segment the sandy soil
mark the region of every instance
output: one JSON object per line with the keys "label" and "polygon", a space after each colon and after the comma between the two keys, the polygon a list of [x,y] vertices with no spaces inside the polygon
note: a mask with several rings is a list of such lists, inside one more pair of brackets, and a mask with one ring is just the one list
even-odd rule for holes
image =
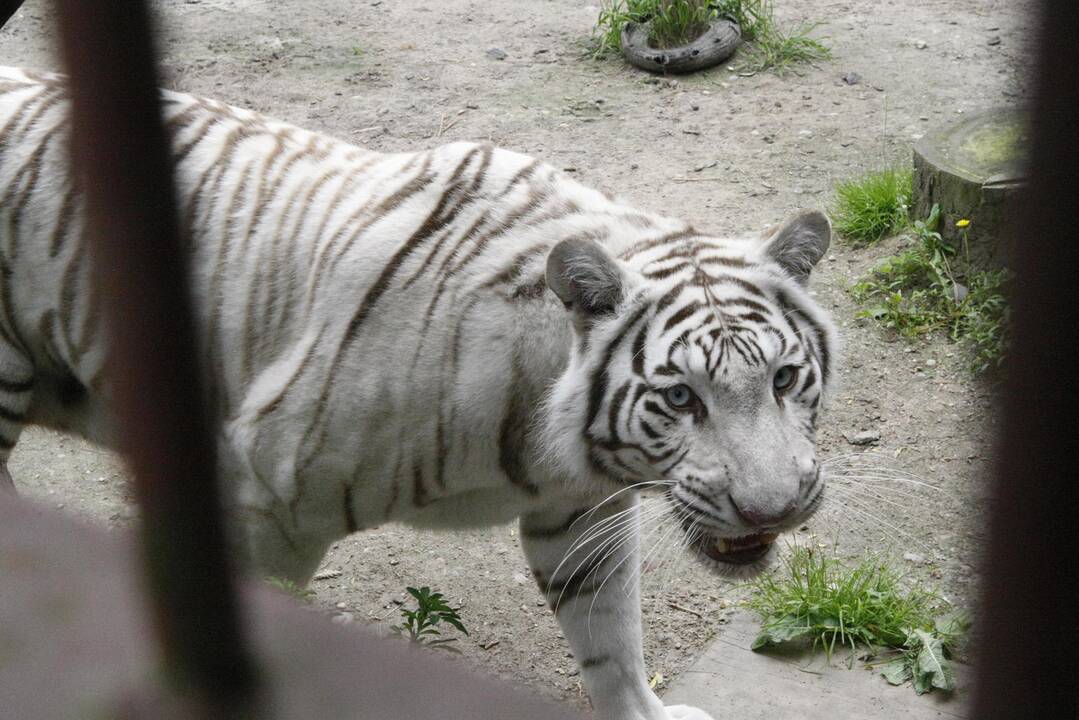
{"label": "sandy soil", "polygon": [[[441,2],[308,0],[288,8],[268,0],[189,0],[161,3],[163,63],[169,87],[215,97],[380,150],[410,150],[456,139],[484,139],[544,158],[644,207],[682,216],[719,235],[757,231],[799,208],[827,206],[834,182],[907,156],[914,141],[931,128],[982,108],[1020,103],[1024,93],[1026,7],[1011,0],[909,0],[900,4],[861,0],[779,0],[777,13],[787,21],[821,23],[814,33],[832,48],[835,59],[787,76],[738,74],[738,56],[728,66],[677,80],[648,76],[616,60],[596,61],[581,56],[598,7],[575,0],[445,0]],[[895,250],[895,240],[867,250],[836,243],[814,278],[813,290],[842,326],[847,367],[820,432],[823,458],[862,452],[846,439],[863,430],[879,431],[881,441],[858,464],[902,469],[936,488],[901,482],[858,487],[837,480],[830,505],[799,535],[836,543],[843,555],[885,549],[960,607],[975,603],[994,421],[992,389],[969,378],[962,350],[941,337],[907,343],[857,319],[846,288],[877,259]],[[432,585],[459,603],[472,636],[459,643],[466,661],[556,698],[581,698],[572,660],[520,554],[513,525],[478,532],[433,535],[394,526],[354,536],[335,545],[323,568],[328,577],[315,581],[316,603],[341,621],[385,625],[395,622],[405,585]],[[644,605],[648,670],[672,677],[687,667],[746,592],[673,552],[668,539],[645,563]],[[25,494],[112,528],[127,527],[133,518],[122,467],[111,455],[70,438],[30,429],[13,455],[10,470]],[[31,0],[0,34],[0,63],[55,70],[48,5]]]}

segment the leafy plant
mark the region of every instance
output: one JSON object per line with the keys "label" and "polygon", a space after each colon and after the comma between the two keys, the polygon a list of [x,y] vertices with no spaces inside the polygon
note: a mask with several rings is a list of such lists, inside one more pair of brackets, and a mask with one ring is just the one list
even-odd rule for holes
{"label": "leafy plant", "polygon": [[890,168],[869,173],[852,181],[840,183],[836,186],[836,199],[831,214],[837,231],[858,244],[868,244],[908,227],[908,212],[912,194],[912,171],[908,168]]}
{"label": "leafy plant", "polygon": [[830,50],[820,42],[807,36],[814,25],[801,25],[785,30],[779,28],[775,22],[771,0],[603,0],[593,35],[595,42],[592,56],[600,57],[621,51],[621,33],[625,24],[652,21],[652,34],[649,39],[655,47],[668,47],[689,42],[705,30],[711,20],[721,16],[729,17],[740,25],[743,40],[750,44],[747,61],[742,69],[754,72],[772,69],[781,72],[795,64],[830,58]]}
{"label": "leafy plant", "polygon": [[432,591],[426,586],[421,588],[407,587],[407,591],[416,601],[416,609],[402,608],[400,612],[404,619],[402,623],[389,627],[396,634],[408,638],[411,642],[456,652],[460,651],[448,644],[458,639],[441,637],[441,631],[436,627],[441,623],[445,623],[468,635],[458,613],[459,608],[453,608],[447,602],[442,593]]}
{"label": "leafy plant", "polygon": [[896,685],[911,679],[918,694],[934,689],[954,690],[954,676],[947,655],[969,623],[964,614],[954,613],[937,617],[943,601],[934,593],[918,586],[904,590],[900,575],[878,556],[868,556],[852,568],[819,549],[793,548],[777,578],[775,574],[758,577],[752,584],[754,592],[747,604],[762,617],[762,629],[752,646],[754,650],[799,639],[811,639],[814,648],[821,647],[830,658],[837,645],[856,650],[860,645],[891,658],[881,670],[888,681]]}
{"label": "leafy plant", "polygon": [[276,589],[284,592],[305,603],[311,603],[316,596],[315,591],[309,588],[303,587],[292,581],[284,578],[274,577],[266,577],[265,580],[267,584]]}
{"label": "leafy plant", "polygon": [[971,369],[975,374],[988,372],[1003,366],[1008,345],[1010,322],[1010,312],[1004,293],[1004,288],[1011,277],[1007,270],[973,272],[967,277],[969,292],[966,300],[967,314],[962,326],[962,335],[972,354]]}
{"label": "leafy plant", "polygon": [[881,673],[890,684],[898,686],[910,680],[917,694],[923,694],[937,688],[949,692],[955,689],[954,672],[948,659],[949,651],[970,625],[965,613],[957,611],[935,619],[932,631],[916,628],[908,635],[904,647],[898,656],[881,666]]}
{"label": "leafy plant", "polygon": [[900,254],[886,258],[873,270],[870,276],[854,285],[851,290],[856,301],[873,304],[858,313],[858,317],[870,318],[906,337],[912,337],[937,330],[946,331],[952,340],[966,343],[972,351],[971,370],[980,374],[1003,364],[1008,340],[1009,313],[1003,290],[1010,276],[1007,270],[980,270],[971,265],[965,243],[962,257],[957,258],[958,250],[944,241],[936,229],[940,218],[939,207],[934,206],[927,220],[914,222],[912,228],[914,246]]}

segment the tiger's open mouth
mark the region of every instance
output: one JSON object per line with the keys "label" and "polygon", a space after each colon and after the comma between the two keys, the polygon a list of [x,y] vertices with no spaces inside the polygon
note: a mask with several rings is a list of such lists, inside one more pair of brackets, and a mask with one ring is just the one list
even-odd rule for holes
{"label": "tiger's open mouth", "polygon": [[694,543],[696,550],[711,560],[734,565],[742,565],[755,562],[763,558],[770,550],[778,535],[773,533],[763,533],[737,538],[721,538],[706,534],[701,535]]}

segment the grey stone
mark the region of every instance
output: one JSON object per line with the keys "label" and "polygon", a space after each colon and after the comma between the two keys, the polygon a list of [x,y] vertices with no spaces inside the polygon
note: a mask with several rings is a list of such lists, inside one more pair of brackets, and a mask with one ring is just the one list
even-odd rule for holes
{"label": "grey stone", "polygon": [[862,446],[876,444],[880,439],[881,435],[879,431],[873,430],[859,432],[853,436],[847,435],[846,438],[850,444]]}
{"label": "grey stone", "polygon": [[919,696],[909,685],[892,687],[876,672],[866,672],[857,665],[848,670],[846,659],[838,650],[829,663],[824,655],[794,648],[758,653],[749,649],[759,629],[758,623],[748,615],[738,614],[720,632],[718,638],[694,665],[676,677],[663,697],[665,705],[684,704],[698,707],[717,718],[736,718],[740,720],[834,720],[838,718],[871,718],[875,720],[954,720],[968,717],[968,696],[973,680],[969,667],[955,664],[958,690],[950,696],[935,692]]}

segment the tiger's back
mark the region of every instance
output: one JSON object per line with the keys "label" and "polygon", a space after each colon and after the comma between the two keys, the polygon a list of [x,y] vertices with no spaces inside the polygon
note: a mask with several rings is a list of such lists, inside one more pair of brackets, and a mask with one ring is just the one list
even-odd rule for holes
{"label": "tiger's back", "polygon": [[[288,506],[296,534],[335,534],[402,516],[426,524],[481,524],[513,518],[538,492],[536,450],[528,434],[543,395],[566,364],[573,329],[543,279],[547,251],[568,234],[604,239],[616,233],[625,244],[684,226],[624,207],[529,157],[484,145],[457,143],[418,153],[387,155],[365,150],[208,99],[165,91],[162,111],[173,141],[181,221],[190,241],[193,292],[216,414],[225,425],[227,475],[265,478],[240,489],[246,504]],[[81,235],[81,198],[67,171],[66,92],[59,76],[0,70],[0,186],[5,268],[3,321],[6,337],[33,369],[36,387],[27,406],[14,411],[24,421],[63,428],[109,444],[103,331],[89,285],[89,261]],[[467,500],[468,513],[426,509],[440,500],[479,488],[507,491],[492,504]],[[315,488],[307,476],[348,479]],[[15,439],[6,427],[5,446]]]}
{"label": "tiger's back", "polygon": [[[759,566],[778,534],[800,525],[819,506],[825,485],[815,449],[815,430],[826,387],[834,375],[835,330],[806,290],[810,271],[828,247],[831,225],[821,213],[803,212],[763,239],[720,239],[698,233],[690,224],[630,208],[526,156],[480,144],[458,143],[410,154],[378,154],[206,99],[164,92],[161,106],[173,142],[180,220],[186,235],[198,338],[218,436],[218,459],[237,544],[258,571],[306,583],[331,542],[353,531],[396,520],[423,526],[485,525],[520,518],[521,547],[572,648],[599,719],[710,720],[694,707],[664,708],[644,680],[638,589],[637,490],[657,487],[670,519],[686,532],[685,545],[715,568]],[[107,408],[111,378],[106,367],[106,323],[92,292],[81,196],[67,166],[67,104],[62,77],[0,68],[0,485],[9,480],[5,463],[24,425],[33,423],[69,429],[108,445],[114,440]]]}

